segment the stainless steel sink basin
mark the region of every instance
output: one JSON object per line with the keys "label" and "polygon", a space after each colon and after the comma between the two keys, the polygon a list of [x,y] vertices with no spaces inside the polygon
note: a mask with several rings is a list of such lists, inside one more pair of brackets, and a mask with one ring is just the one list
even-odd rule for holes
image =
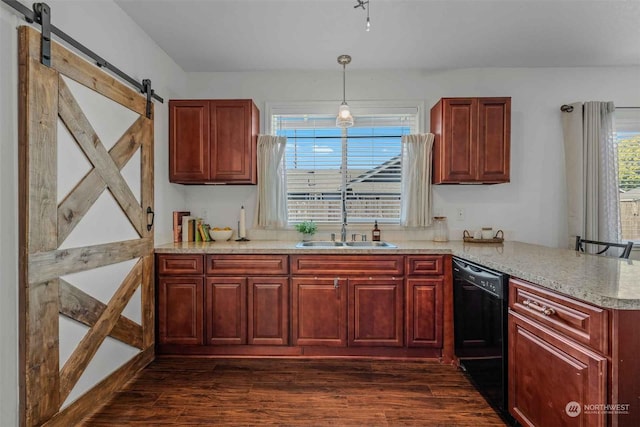
{"label": "stainless steel sink basin", "polygon": [[296,248],[319,248],[323,247],[332,248],[396,248],[397,246],[387,242],[379,241],[353,241],[349,242],[327,241],[305,241],[297,243]]}
{"label": "stainless steel sink basin", "polygon": [[302,241],[304,242],[300,242],[295,246],[299,248],[316,247],[344,247],[344,243],[342,242],[328,241]]}
{"label": "stainless steel sink basin", "polygon": [[381,241],[352,241],[343,243],[348,247],[371,248],[396,248],[397,246],[387,242]]}

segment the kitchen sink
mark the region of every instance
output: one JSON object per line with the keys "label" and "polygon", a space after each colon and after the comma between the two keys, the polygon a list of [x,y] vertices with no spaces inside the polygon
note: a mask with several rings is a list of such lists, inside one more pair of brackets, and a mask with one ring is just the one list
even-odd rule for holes
{"label": "kitchen sink", "polygon": [[302,241],[304,242],[300,242],[295,246],[299,248],[314,247],[343,247],[344,243],[342,242],[328,241]]}
{"label": "kitchen sink", "polygon": [[396,248],[397,246],[387,242],[379,241],[353,241],[349,242],[327,241],[305,241],[297,243],[296,248],[319,248],[323,247],[340,248]]}
{"label": "kitchen sink", "polygon": [[349,242],[343,242],[348,247],[371,248],[396,248],[397,246],[393,244],[387,242],[381,241],[353,241]]}

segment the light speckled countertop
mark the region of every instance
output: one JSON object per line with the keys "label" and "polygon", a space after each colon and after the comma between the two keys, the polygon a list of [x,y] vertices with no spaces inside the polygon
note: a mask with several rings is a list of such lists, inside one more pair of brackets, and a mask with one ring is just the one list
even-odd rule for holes
{"label": "light speckled countertop", "polygon": [[615,258],[581,254],[572,250],[553,248],[517,242],[506,242],[502,244],[483,244],[454,241],[439,243],[428,241],[413,241],[393,242],[398,248],[295,248],[297,242],[256,240],[248,242],[173,243],[156,247],[155,253],[187,254],[191,253],[208,254],[220,253],[229,254],[380,254],[451,254],[539,285],[578,299],[606,308],[630,310],[640,310],[640,262]]}

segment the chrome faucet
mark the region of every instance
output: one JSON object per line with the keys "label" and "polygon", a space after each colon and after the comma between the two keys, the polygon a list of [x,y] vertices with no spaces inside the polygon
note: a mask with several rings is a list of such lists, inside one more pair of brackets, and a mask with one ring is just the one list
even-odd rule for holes
{"label": "chrome faucet", "polygon": [[[346,190],[347,185],[346,178],[346,174],[343,173],[343,179],[341,189],[341,205],[342,215],[341,238],[342,243],[347,241],[347,219]],[[342,161],[341,172],[346,166],[346,162],[347,156],[346,149],[346,145],[344,142],[342,145]],[[346,136],[346,130],[347,129],[343,128],[343,138],[347,137]]]}

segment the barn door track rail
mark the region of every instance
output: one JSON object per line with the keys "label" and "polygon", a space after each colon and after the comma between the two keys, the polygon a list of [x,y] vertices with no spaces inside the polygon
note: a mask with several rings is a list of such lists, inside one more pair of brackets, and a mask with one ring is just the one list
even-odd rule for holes
{"label": "barn door track rail", "polygon": [[152,111],[151,104],[153,99],[163,103],[163,98],[156,94],[151,85],[151,80],[145,79],[140,83],[94,52],[74,39],[63,31],[51,23],[51,8],[45,3],[34,3],[32,11],[18,1],[14,0],[3,0],[1,1],[11,7],[21,14],[28,23],[38,23],[41,27],[41,63],[46,66],[51,67],[51,34],[54,34],[62,40],[88,57],[95,61],[96,65],[100,67],[108,70],[137,89],[146,96],[147,105],[146,108],[146,113],[147,119],[151,117]]}

